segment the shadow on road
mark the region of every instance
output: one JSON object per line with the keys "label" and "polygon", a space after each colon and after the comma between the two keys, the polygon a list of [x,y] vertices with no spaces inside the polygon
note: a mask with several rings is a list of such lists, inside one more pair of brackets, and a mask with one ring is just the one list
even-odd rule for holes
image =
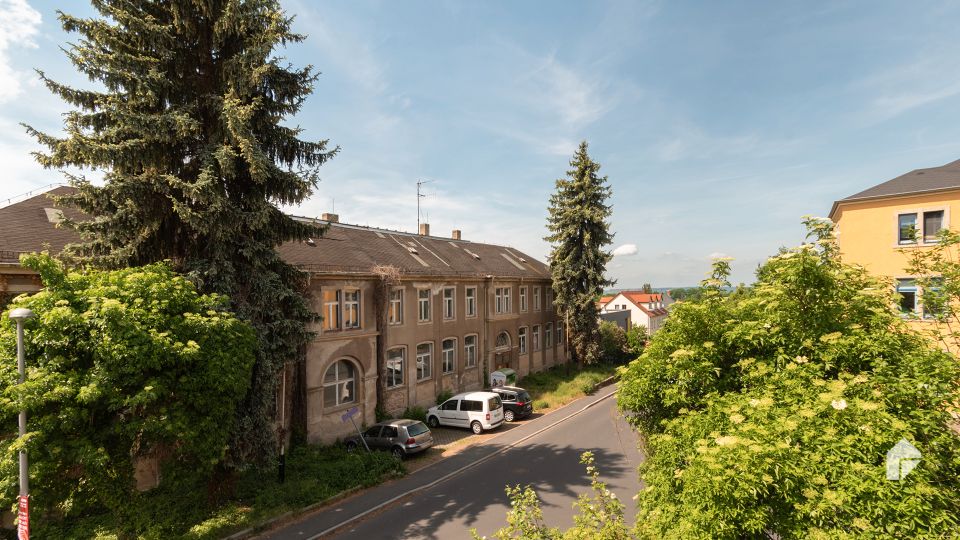
{"label": "shadow on road", "polygon": [[[497,467],[484,466],[466,471],[455,481],[447,482],[417,496],[413,500],[403,503],[399,510],[402,520],[391,520],[396,527],[392,536],[406,538],[442,538],[437,534],[442,525],[454,522],[466,523],[462,537],[467,537],[469,528],[474,527],[479,515],[492,506],[509,507],[509,501],[504,491],[506,485],[530,485],[539,494],[545,515],[550,515],[551,499],[575,500],[577,495],[590,492],[589,480],[584,467],[579,461],[584,448],[546,444],[533,444],[511,449],[509,453],[494,458]],[[592,449],[603,480],[636,474],[632,465],[623,456],[601,448]],[[465,454],[475,452],[477,459],[490,450],[490,444],[465,450]],[[573,513],[569,506],[559,509],[566,515]],[[615,483],[611,482],[609,488],[619,491]],[[505,509],[500,521],[506,523]],[[441,537],[451,538],[448,531]]]}

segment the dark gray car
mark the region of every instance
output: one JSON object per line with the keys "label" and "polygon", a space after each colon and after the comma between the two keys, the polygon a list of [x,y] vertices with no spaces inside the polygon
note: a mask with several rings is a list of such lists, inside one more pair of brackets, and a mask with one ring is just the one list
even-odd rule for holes
{"label": "dark gray car", "polygon": [[[432,431],[423,423],[417,420],[402,419],[387,421],[375,424],[363,432],[363,438],[371,450],[375,449],[391,451],[398,459],[421,452],[433,445]],[[345,445],[350,451],[365,447],[358,434],[344,440]]]}

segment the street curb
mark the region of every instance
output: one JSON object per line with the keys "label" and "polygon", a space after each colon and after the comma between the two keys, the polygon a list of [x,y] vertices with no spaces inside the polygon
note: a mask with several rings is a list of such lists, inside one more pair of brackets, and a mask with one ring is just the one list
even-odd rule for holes
{"label": "street curb", "polygon": [[413,488],[349,518],[316,534],[305,538],[304,540],[315,540],[342,528],[363,518],[368,515],[414,494],[431,488],[463,472],[483,463],[532,438],[571,418],[579,415],[616,394],[616,391],[602,397],[583,407],[579,410],[509,444],[477,460],[447,474],[427,484]]}
{"label": "street curb", "polygon": [[617,380],[618,376],[616,374],[595,384],[592,391],[595,392],[599,389],[614,383]]}

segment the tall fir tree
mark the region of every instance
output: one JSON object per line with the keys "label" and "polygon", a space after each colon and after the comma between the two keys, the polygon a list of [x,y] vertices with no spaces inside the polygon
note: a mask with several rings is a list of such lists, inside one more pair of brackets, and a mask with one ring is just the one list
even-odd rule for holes
{"label": "tall fir tree", "polygon": [[556,310],[566,322],[568,339],[579,366],[596,362],[600,357],[600,337],[596,300],[605,287],[615,283],[605,277],[605,267],[613,255],[605,247],[612,243],[613,237],[607,221],[611,214],[611,208],[607,203],[612,191],[607,182],[607,177],[598,176],[600,165],[589,158],[587,142],[583,140],[570,163],[571,170],[567,171],[567,177],[556,181],[556,190],[550,199],[548,222],[549,235],[544,239],[553,244],[550,259]]}
{"label": "tall fir tree", "polygon": [[98,89],[77,89],[59,83],[38,72],[49,89],[75,108],[65,115],[64,136],[50,135],[25,126],[48,150],[35,155],[45,168],[77,167],[104,172],[104,183],[97,186],[81,176],[67,175],[78,192],[64,201],[90,214],[93,219],[75,224],[83,240],[66,251],[80,260],[105,267],[139,265],[168,258],[203,290],[229,296],[233,310],[253,324],[259,336],[251,384],[235,418],[227,465],[267,462],[274,454],[276,438],[272,425],[279,369],[301,357],[309,336],[306,325],[313,317],[303,296],[304,274],[280,259],[275,248],[283,242],[316,236],[323,231],[285,215],[278,206],[301,203],[317,185],[317,168],[335,154],[326,141],[302,141],[300,128],[286,125],[284,121],[298,112],[318,77],[310,66],[297,69],[276,55],[276,48],[304,40],[276,0],[92,0],[100,18],[79,18],[59,12],[62,27],[81,36],[65,52],[76,68],[98,84]]}

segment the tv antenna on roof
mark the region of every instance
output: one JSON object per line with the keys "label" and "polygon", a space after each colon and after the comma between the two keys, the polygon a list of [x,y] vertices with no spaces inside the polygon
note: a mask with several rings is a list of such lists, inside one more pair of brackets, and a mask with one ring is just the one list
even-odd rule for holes
{"label": "tv antenna on roof", "polygon": [[421,193],[421,189],[422,185],[428,183],[432,182],[432,180],[417,180],[417,227],[416,232],[419,233],[420,229],[421,216],[420,199],[426,197],[427,195]]}

